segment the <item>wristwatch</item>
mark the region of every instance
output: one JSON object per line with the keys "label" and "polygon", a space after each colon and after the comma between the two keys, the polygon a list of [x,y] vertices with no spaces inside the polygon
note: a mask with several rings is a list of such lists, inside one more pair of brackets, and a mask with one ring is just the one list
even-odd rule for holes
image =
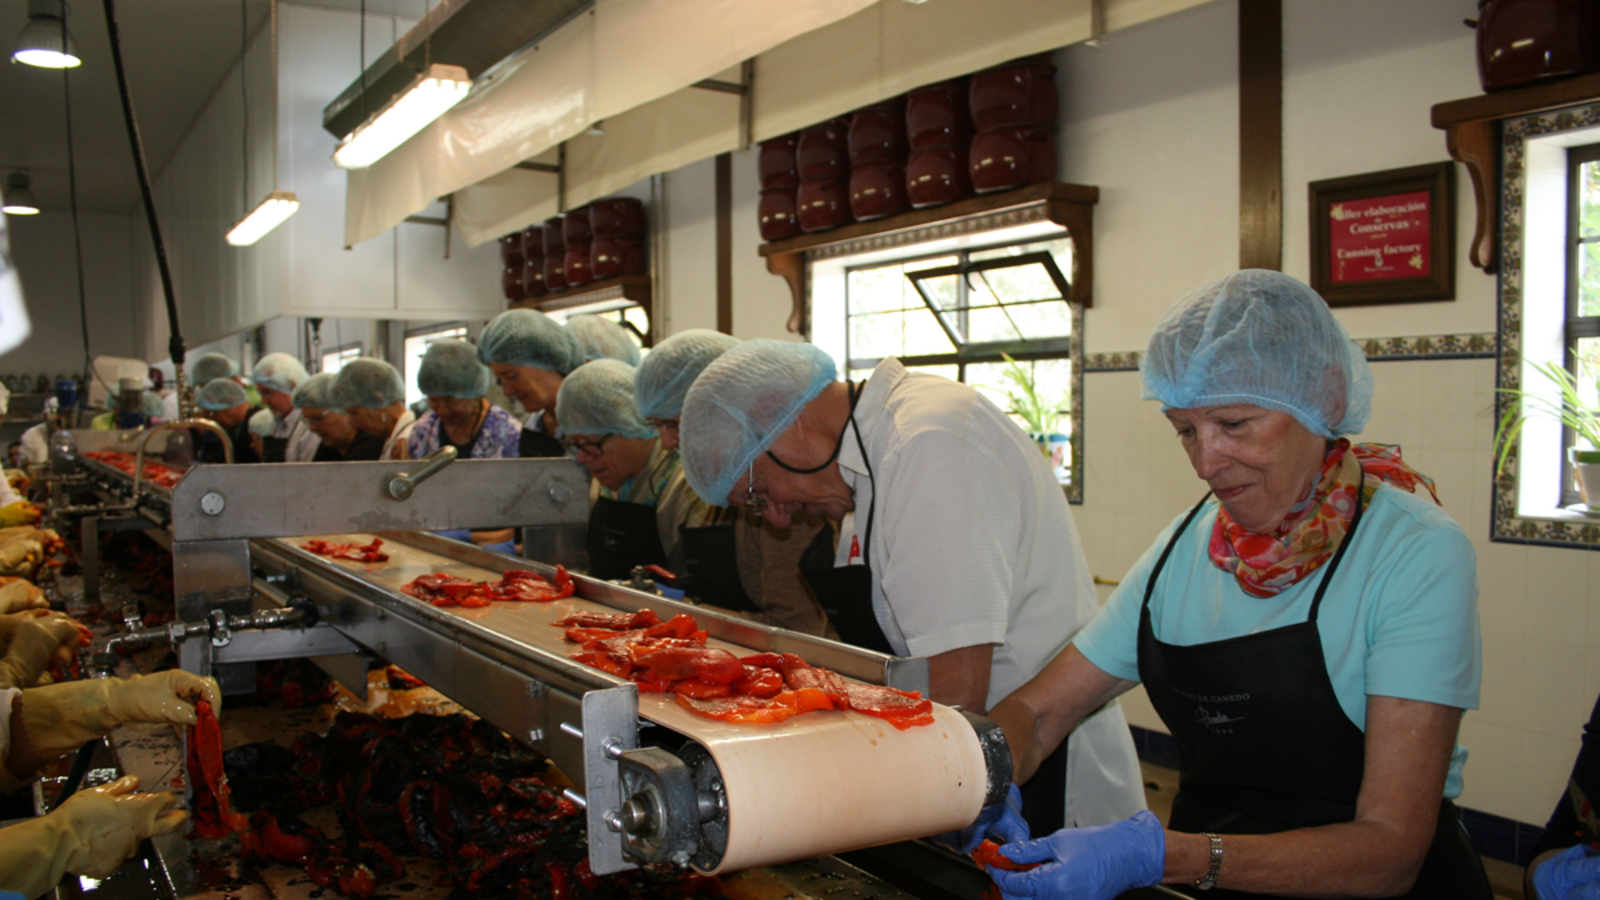
{"label": "wristwatch", "polygon": [[1202,833],[1204,837],[1208,838],[1210,842],[1209,857],[1209,867],[1205,876],[1193,884],[1195,888],[1202,891],[1209,890],[1216,886],[1223,860],[1223,844],[1219,835],[1212,833]]}

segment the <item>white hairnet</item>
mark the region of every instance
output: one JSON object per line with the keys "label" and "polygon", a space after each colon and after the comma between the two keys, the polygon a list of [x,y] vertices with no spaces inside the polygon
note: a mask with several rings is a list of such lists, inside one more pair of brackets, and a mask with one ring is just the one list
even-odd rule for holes
{"label": "white hairnet", "polygon": [[634,368],[619,360],[603,359],[586,363],[567,375],[558,391],[556,417],[564,434],[581,435],[613,434],[636,439],[651,439],[657,436],[656,431],[645,421],[636,404],[633,390]]}
{"label": "white hairnet", "polygon": [[264,438],[270,437],[275,425],[276,420],[271,410],[263,408],[252,415],[248,420],[247,427],[250,433]]}
{"label": "white hairnet", "polygon": [[690,329],[671,336],[655,346],[638,366],[635,378],[636,399],[641,412],[647,419],[671,419],[680,415],[685,397],[691,384],[709,363],[741,342],[732,336],[705,329]]}
{"label": "white hairnet", "polygon": [[418,371],[417,382],[422,393],[428,397],[445,396],[459,398],[479,398],[487,392],[492,374],[479,359],[477,348],[463,340],[438,340],[429,346],[423,357]]}
{"label": "white hairnet", "polygon": [[374,358],[359,357],[345,364],[337,374],[330,395],[336,406],[347,411],[358,408],[381,408],[405,401],[405,385],[396,369],[388,363]]}
{"label": "white hairnet", "polygon": [[1289,413],[1312,432],[1329,437],[1361,432],[1371,412],[1372,377],[1365,358],[1320,296],[1300,281],[1276,271],[1249,268],[1202,286],[1179,300],[1157,323],[1141,366],[1144,399],[1160,399],[1164,409],[1248,404]]}
{"label": "white hairnet", "polygon": [[698,495],[710,505],[727,506],[729,492],[759,454],[765,451],[798,417],[804,407],[836,379],[837,370],[833,358],[813,344],[757,339],[733,347],[708,365],[690,387],[683,405],[680,426],[680,452],[686,477]]}
{"label": "white hairnet", "polygon": [[331,391],[337,376],[332,373],[320,373],[311,376],[292,392],[291,401],[295,408],[309,407],[319,409],[342,411],[332,400]]}
{"label": "white hairnet", "polygon": [[486,326],[479,339],[478,355],[485,364],[505,364],[526,366],[554,371],[565,375],[585,362],[584,352],[572,334],[540,311],[515,309],[500,314]]}
{"label": "white hairnet", "polygon": [[252,372],[250,380],[256,385],[286,393],[291,393],[309,377],[303,364],[296,358],[290,354],[278,352],[267,354],[257,363]]}
{"label": "white hairnet", "polygon": [[229,377],[218,377],[208,382],[201,388],[196,397],[196,404],[205,410],[218,411],[232,408],[247,403],[247,396],[244,388]]}
{"label": "white hairnet", "polygon": [[639,365],[641,355],[639,346],[627,330],[613,321],[597,315],[587,314],[570,317],[565,327],[579,343],[588,361],[606,358],[618,360],[633,366]]}
{"label": "white hairnet", "polygon": [[197,385],[203,385],[217,378],[230,378],[240,373],[239,365],[226,355],[211,351],[197,358],[190,370],[190,379]]}

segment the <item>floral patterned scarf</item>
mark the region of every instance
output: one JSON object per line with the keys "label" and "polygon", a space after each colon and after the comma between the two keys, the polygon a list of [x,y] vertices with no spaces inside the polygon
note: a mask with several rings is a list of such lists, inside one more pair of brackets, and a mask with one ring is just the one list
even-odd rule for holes
{"label": "floral patterned scarf", "polygon": [[1256,597],[1271,597],[1317,570],[1333,555],[1349,529],[1357,505],[1356,488],[1360,484],[1360,503],[1367,503],[1382,482],[1415,493],[1420,483],[1439,504],[1434,482],[1403,462],[1398,445],[1368,444],[1353,445],[1341,437],[1329,451],[1321,468],[1317,485],[1308,496],[1293,508],[1274,536],[1250,532],[1232,520],[1225,508],[1219,511],[1209,545],[1209,557],[1218,568],[1234,574],[1243,590]]}

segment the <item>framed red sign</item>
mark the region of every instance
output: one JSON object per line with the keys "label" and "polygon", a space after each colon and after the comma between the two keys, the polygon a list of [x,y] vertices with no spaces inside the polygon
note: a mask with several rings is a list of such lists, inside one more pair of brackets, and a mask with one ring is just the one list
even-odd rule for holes
{"label": "framed red sign", "polygon": [[1311,285],[1333,306],[1453,299],[1455,266],[1454,163],[1439,163],[1314,182],[1309,185],[1311,230]]}

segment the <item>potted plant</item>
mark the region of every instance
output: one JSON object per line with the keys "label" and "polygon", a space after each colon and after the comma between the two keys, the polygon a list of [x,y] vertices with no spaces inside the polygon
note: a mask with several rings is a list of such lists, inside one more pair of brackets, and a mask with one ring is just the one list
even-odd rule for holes
{"label": "potted plant", "polygon": [[1501,418],[1495,434],[1496,474],[1501,474],[1508,460],[1511,450],[1529,417],[1540,416],[1555,420],[1574,432],[1579,445],[1568,449],[1568,456],[1577,471],[1584,503],[1600,510],[1600,421],[1596,411],[1586,405],[1581,395],[1577,378],[1563,366],[1552,362],[1539,363],[1528,361],[1533,368],[1559,389],[1559,399],[1516,388],[1499,388],[1495,391],[1516,401]]}
{"label": "potted plant", "polygon": [[1070,412],[1070,404],[1067,398],[1056,400],[1046,399],[1038,390],[1031,370],[1018,362],[1008,354],[1001,353],[1006,362],[1003,374],[1009,385],[1006,391],[1010,404],[1010,412],[1020,417],[1027,424],[1030,436],[1051,461],[1052,466],[1059,474],[1065,465],[1064,455],[1069,438],[1055,429],[1062,416]]}

